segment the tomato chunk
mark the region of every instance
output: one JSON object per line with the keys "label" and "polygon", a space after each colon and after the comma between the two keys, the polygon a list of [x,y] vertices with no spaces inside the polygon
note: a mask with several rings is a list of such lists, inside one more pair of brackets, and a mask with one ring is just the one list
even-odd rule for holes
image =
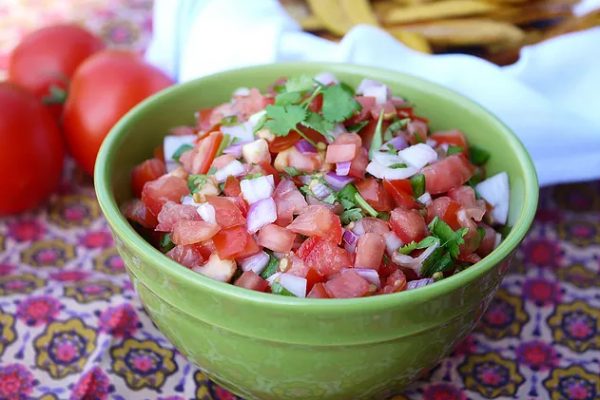
{"label": "tomato chunk", "polygon": [[173,229],[172,242],[178,245],[187,245],[205,241],[213,237],[220,229],[218,225],[213,224],[203,221],[179,220],[174,224]]}
{"label": "tomato chunk", "polygon": [[196,174],[206,174],[208,171],[214,159],[223,138],[223,134],[219,131],[210,132],[206,137],[199,141],[195,148],[192,150],[193,154],[191,165],[188,165],[182,158],[181,161],[188,172]]}
{"label": "tomato chunk", "polygon": [[241,195],[241,192],[240,183],[239,179],[233,176],[228,176],[226,179],[223,191],[226,196],[231,197],[237,197]]}
{"label": "tomato chunk", "polygon": [[244,287],[244,288],[261,292],[265,292],[268,287],[268,282],[252,271],[245,271],[235,282],[236,286]]}
{"label": "tomato chunk", "polygon": [[291,180],[287,179],[283,179],[277,186],[274,192],[273,197],[276,204],[278,218],[276,222],[278,225],[287,226],[292,222],[293,216],[298,214],[309,205],[302,194]]}
{"label": "tomato chunk", "polygon": [[430,223],[436,216],[446,222],[453,230],[460,229],[460,224],[457,218],[457,214],[460,209],[460,204],[447,196],[443,196],[433,200],[427,207],[427,218]]}
{"label": "tomato chunk", "polygon": [[312,288],[307,296],[309,298],[328,298],[330,297],[325,288],[325,285],[322,283],[316,283]]}
{"label": "tomato chunk", "polygon": [[386,248],[385,241],[382,236],[376,233],[367,233],[360,237],[356,249],[356,253],[354,265],[356,267],[365,268],[378,269],[381,263]]}
{"label": "tomato chunk", "polygon": [[349,173],[348,175],[352,177],[361,179],[364,178],[366,168],[369,162],[367,149],[361,147],[358,151],[356,157],[352,160]]}
{"label": "tomato chunk", "polygon": [[206,197],[207,202],[215,208],[216,222],[223,228],[227,228],[241,225],[245,225],[246,221],[235,198],[222,197],[210,195]]}
{"label": "tomato chunk", "polygon": [[384,211],[390,211],[392,208],[392,201],[387,191],[384,190],[382,185],[374,178],[368,178],[356,183],[356,187],[361,195],[367,202],[370,205],[376,210],[381,212]]}
{"label": "tomato chunk", "polygon": [[357,147],[353,144],[332,144],[327,147],[326,158],[326,163],[336,163],[340,162],[351,161],[356,156],[357,152]]}
{"label": "tomato chunk", "polygon": [[413,241],[417,242],[423,239],[427,234],[427,227],[424,219],[418,211],[414,210],[405,210],[398,208],[391,211],[390,222],[391,228],[404,243],[409,243]]}
{"label": "tomato chunk", "polygon": [[471,178],[476,168],[461,154],[454,154],[433,164],[425,167],[422,172],[425,177],[426,191],[433,195],[443,193],[462,185]]}
{"label": "tomato chunk", "polygon": [[155,230],[163,232],[171,232],[175,223],[182,220],[198,221],[201,220],[200,216],[194,206],[180,204],[170,201],[168,201],[162,208],[157,217],[158,221],[158,225],[156,226]]}
{"label": "tomato chunk", "polygon": [[413,191],[411,183],[408,179],[398,180],[389,180],[383,179],[383,185],[384,189],[392,198],[396,206],[401,208],[410,209],[417,208],[418,204],[413,196]]}
{"label": "tomato chunk", "polygon": [[455,130],[441,131],[435,132],[430,135],[430,138],[435,141],[438,145],[445,144],[457,146],[461,147],[464,151],[468,151],[468,146],[467,141],[464,135],[460,130],[454,129]]}
{"label": "tomato chunk", "polygon": [[192,268],[200,266],[206,258],[202,254],[201,250],[197,246],[193,245],[178,245],[165,254],[175,261],[189,268]]}
{"label": "tomato chunk", "polygon": [[369,293],[370,286],[368,281],[352,270],[345,270],[333,277],[325,283],[325,289],[330,296],[334,298],[351,298],[362,297]]}
{"label": "tomato chunk", "polygon": [[313,269],[319,274],[327,277],[335,274],[342,269],[352,265],[350,254],[344,249],[339,247],[333,242],[316,237],[308,239],[305,243],[308,242],[305,247],[304,243],[298,251],[298,256],[303,259],[307,267]]}
{"label": "tomato chunk", "polygon": [[307,236],[316,236],[330,240],[337,244],[341,243],[342,233],[342,229],[339,217],[326,207],[321,205],[312,205],[305,208],[302,212],[291,224],[287,226],[287,230]]}
{"label": "tomato chunk", "polygon": [[274,224],[265,225],[259,232],[258,237],[258,244],[273,251],[283,253],[288,253],[292,249],[296,236],[297,235],[287,229]]}
{"label": "tomato chunk", "polygon": [[217,253],[220,259],[229,259],[242,258],[254,254],[260,250],[254,239],[246,230],[245,226],[235,226],[224,229],[222,229],[213,237],[213,241]]}
{"label": "tomato chunk", "polygon": [[157,221],[156,216],[149,212],[143,202],[137,199],[135,199],[123,205],[123,213],[129,220],[137,223],[143,227],[148,228],[153,228],[157,225]]}
{"label": "tomato chunk", "polygon": [[143,187],[146,182],[152,181],[157,179],[166,173],[166,168],[163,161],[155,158],[153,158],[143,162],[135,167],[132,172],[132,178],[131,185],[134,196],[139,198],[141,195]]}
{"label": "tomato chunk", "polygon": [[407,283],[406,276],[402,271],[398,269],[391,273],[386,280],[385,284],[380,292],[383,294],[386,294],[398,292],[405,290]]}
{"label": "tomato chunk", "polygon": [[165,203],[169,201],[179,202],[182,196],[189,194],[189,189],[186,180],[180,177],[171,175],[164,175],[157,179],[146,183],[143,188],[141,198],[142,201],[146,207],[153,215],[157,216]]}

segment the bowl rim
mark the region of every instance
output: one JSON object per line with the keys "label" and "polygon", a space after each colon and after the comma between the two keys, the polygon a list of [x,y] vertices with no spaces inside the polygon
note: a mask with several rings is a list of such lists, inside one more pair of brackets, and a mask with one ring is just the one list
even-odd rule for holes
{"label": "bowl rim", "polygon": [[[444,295],[467,285],[496,267],[498,263],[509,256],[516,248],[528,231],[536,212],[539,190],[536,172],[531,157],[518,137],[497,117],[483,106],[461,94],[436,83],[405,73],[383,68],[342,63],[306,62],[281,62],[238,68],[220,72],[175,85],[161,91],[140,103],[119,120],[104,140],[97,157],[94,175],[95,190],[100,207],[115,236],[145,261],[155,263],[161,271],[175,279],[185,281],[199,290],[206,290],[213,294],[235,300],[275,307],[290,307],[303,312],[334,312],[353,308],[376,309],[408,305]],[[397,81],[410,80],[440,97],[459,102],[471,112],[486,117],[497,131],[501,131],[523,169],[524,197],[522,208],[510,233],[494,251],[477,263],[457,274],[413,291],[403,291],[398,293],[349,299],[322,299],[287,297],[254,291],[211,279],[181,266],[162,253],[140,236],[124,217],[112,193],[112,162],[117,151],[113,151],[125,137],[126,128],[140,113],[163,97],[174,94],[186,86],[197,85],[204,80],[225,79],[231,74],[260,72],[267,73],[271,70],[274,77],[282,69],[298,69],[303,67],[319,68],[325,71],[347,73],[378,79]]]}

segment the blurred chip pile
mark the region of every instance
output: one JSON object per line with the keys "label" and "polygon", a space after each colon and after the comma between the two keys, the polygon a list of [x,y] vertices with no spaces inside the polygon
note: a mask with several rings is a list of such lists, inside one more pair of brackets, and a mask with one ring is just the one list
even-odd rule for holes
{"label": "blurred chip pile", "polygon": [[367,24],[379,26],[410,47],[420,51],[432,53],[465,52],[481,56],[499,64],[507,64],[515,61],[522,46],[539,42],[564,33],[586,29],[600,24],[600,9],[581,16],[574,16],[573,7],[580,0],[352,0],[280,0],[291,16],[295,18],[305,30],[330,39],[340,38],[356,24]]}

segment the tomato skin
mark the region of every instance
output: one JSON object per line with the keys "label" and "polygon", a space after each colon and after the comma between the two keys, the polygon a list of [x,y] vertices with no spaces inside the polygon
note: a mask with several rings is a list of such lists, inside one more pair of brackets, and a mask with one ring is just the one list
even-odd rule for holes
{"label": "tomato skin", "polygon": [[287,227],[290,231],[311,237],[315,236],[332,241],[336,244],[340,244],[343,232],[339,216],[336,215],[326,207],[321,205],[312,205],[305,208],[297,218]]}
{"label": "tomato skin", "polygon": [[330,298],[329,294],[327,292],[323,283],[316,283],[309,292],[310,293],[306,296],[309,298]]}
{"label": "tomato skin", "polygon": [[430,223],[436,216],[445,222],[454,230],[461,228],[457,218],[457,214],[461,207],[459,203],[447,196],[443,196],[433,200],[427,207],[427,218]]}
{"label": "tomato skin", "polygon": [[126,217],[128,219],[139,224],[143,227],[152,229],[158,224],[157,217],[152,214],[146,207],[142,201],[138,199],[134,199],[123,205],[122,209],[123,213]]}
{"label": "tomato skin", "polygon": [[420,213],[415,210],[405,210],[399,208],[392,210],[390,217],[390,224],[393,231],[405,244],[413,241],[417,242],[423,239],[427,234],[427,227],[423,218]]}
{"label": "tomato skin", "polygon": [[153,158],[145,161],[135,167],[132,172],[132,176],[131,185],[134,196],[140,198],[144,184],[147,182],[157,179],[166,173],[166,167],[163,161]]}
{"label": "tomato skin", "polygon": [[0,216],[17,213],[37,206],[49,196],[57,187],[60,181],[65,151],[65,147],[58,127],[50,114],[33,95],[21,88],[9,83],[0,83],[0,119],[0,194]]}
{"label": "tomato skin", "polygon": [[147,208],[153,215],[157,216],[165,203],[169,201],[178,202],[182,196],[187,195],[189,192],[186,181],[182,178],[170,175],[164,175],[157,179],[146,183],[142,189],[141,200]]}
{"label": "tomato skin", "polygon": [[214,196],[211,195],[206,197],[207,202],[211,204],[215,209],[217,224],[224,228],[234,227],[241,225],[245,225],[246,221],[241,210],[240,209],[237,204],[238,202],[233,198]]}
{"label": "tomato skin", "polygon": [[246,271],[233,283],[237,286],[244,287],[244,288],[261,292],[265,292],[268,287],[268,282],[252,271]]}
{"label": "tomato skin", "polygon": [[425,177],[426,191],[433,195],[447,192],[451,189],[462,185],[471,178],[474,172],[475,168],[462,154],[454,154],[435,163],[425,167],[422,172]]}
{"label": "tomato skin", "polygon": [[241,192],[240,183],[239,179],[233,176],[228,176],[226,179],[223,191],[226,196],[231,197],[237,197],[241,195]]}
{"label": "tomato skin", "polygon": [[[26,36],[22,40],[13,51],[9,59],[8,72],[8,80],[26,88],[41,100],[50,94],[50,87],[54,86],[63,90],[68,90],[69,82],[76,69],[85,59],[104,48],[102,40],[81,27],[73,24],[65,24],[46,27],[33,32]],[[62,104],[47,105],[49,109],[58,122],[62,109]]]}
{"label": "tomato skin", "polygon": [[217,253],[220,259],[228,259],[243,258],[252,255],[260,250],[253,237],[247,232],[245,227],[241,226],[236,226],[220,230],[212,239]]}
{"label": "tomato skin", "polygon": [[386,247],[385,242],[382,236],[376,233],[367,233],[360,237],[356,249],[356,255],[354,265],[355,267],[364,268],[378,269],[381,263]]}
{"label": "tomato skin", "polygon": [[418,204],[413,195],[413,191],[411,183],[408,179],[398,180],[391,180],[383,179],[383,188],[392,198],[397,207],[408,209],[418,208]]}
{"label": "tomato skin", "polygon": [[262,246],[276,252],[283,253],[287,253],[291,251],[296,237],[296,234],[280,226],[273,224],[265,225],[259,232],[258,237],[258,243]]}
{"label": "tomato skin", "polygon": [[[292,146],[302,138],[297,132],[293,131],[288,134],[289,135],[274,138],[269,144],[269,151],[273,153],[278,153],[284,151]],[[298,129],[307,137],[315,142],[326,142],[325,138],[321,134],[314,130],[306,127],[302,125],[298,125]]]}
{"label": "tomato skin", "polygon": [[194,156],[190,173],[199,174],[206,174],[209,170],[214,160],[219,147],[223,138],[223,134],[219,131],[210,132],[204,139],[203,138],[193,150]]}
{"label": "tomato skin", "polygon": [[302,245],[297,254],[302,258],[308,268],[313,269],[321,276],[328,277],[337,273],[342,269],[352,265],[350,254],[344,249],[339,247],[334,243],[329,240],[325,240],[317,237],[307,239],[307,246]]}
{"label": "tomato skin", "polygon": [[383,189],[383,186],[374,178],[368,178],[356,183],[356,187],[361,195],[367,202],[370,205],[376,210],[381,212],[386,211],[392,211],[392,201],[387,191]]}
{"label": "tomato skin", "polygon": [[104,138],[117,121],[134,106],[149,96],[171,85],[171,79],[158,69],[144,62],[140,56],[128,52],[107,50],[98,53],[85,60],[76,71],[71,82],[69,96],[65,105],[63,123],[64,131],[70,152],[85,172],[92,174],[97,153]]}
{"label": "tomato skin", "polygon": [[370,286],[367,280],[363,278],[355,272],[350,269],[338,274],[325,283],[325,288],[329,295],[334,298],[352,298],[365,296],[369,292]]}
{"label": "tomato skin", "polygon": [[445,144],[457,146],[461,147],[464,151],[468,151],[468,144],[466,139],[464,135],[461,131],[454,129],[456,130],[442,131],[435,132],[430,135],[430,139],[434,140],[438,145]]}
{"label": "tomato skin", "polygon": [[356,157],[352,160],[350,170],[348,175],[352,177],[361,179],[364,178],[366,168],[369,162],[368,155],[368,151],[362,146],[358,151]]}

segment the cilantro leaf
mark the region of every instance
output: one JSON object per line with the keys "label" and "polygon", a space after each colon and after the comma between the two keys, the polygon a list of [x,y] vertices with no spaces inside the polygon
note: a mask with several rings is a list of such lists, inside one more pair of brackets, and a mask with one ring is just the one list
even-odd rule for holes
{"label": "cilantro leaf", "polygon": [[463,148],[460,146],[450,145],[448,148],[447,153],[448,157],[450,155],[461,153],[463,152]]}
{"label": "cilantro leaf", "polygon": [[356,192],[354,197],[357,204],[366,212],[373,217],[377,217],[378,213],[360,194],[360,193]]}
{"label": "cilantro leaf", "polygon": [[168,232],[161,237],[160,244],[160,248],[161,252],[166,253],[175,247],[175,244],[171,241],[171,236]]}
{"label": "cilantro leaf", "polygon": [[264,125],[276,136],[285,136],[292,130],[296,130],[296,125],[304,120],[306,116],[306,111],[303,107],[296,105],[288,105],[284,106],[280,105],[268,105],[266,108],[266,114],[268,118]]}
{"label": "cilantro leaf", "polygon": [[353,95],[346,90],[339,84],[337,85],[329,86],[323,89],[323,99],[322,114],[325,119],[332,122],[341,122],[348,118],[361,109],[360,104],[354,99]]}
{"label": "cilantro leaf", "polygon": [[383,109],[380,113],[371,143],[369,151],[369,159],[373,159],[373,154],[381,148],[383,143],[382,133],[383,111]]}
{"label": "cilantro leaf", "polygon": [[235,115],[231,115],[229,116],[223,117],[220,122],[220,125],[225,126],[230,126],[237,125],[238,123],[238,117]]}
{"label": "cilantro leaf", "polygon": [[433,235],[439,238],[442,242],[441,246],[446,248],[452,258],[457,258],[460,251],[459,246],[464,243],[464,237],[468,231],[468,228],[461,228],[455,231],[453,231],[451,227],[442,220],[437,217],[435,217],[433,221],[429,224],[429,228]]}
{"label": "cilantro leaf", "polygon": [[402,254],[406,255],[417,249],[424,249],[429,247],[437,243],[439,244],[440,240],[433,236],[428,236],[417,243],[413,241],[399,248],[398,251]]}
{"label": "cilantro leaf", "polygon": [[190,144],[182,144],[173,154],[171,158],[176,161],[179,162],[181,155],[187,151],[193,149],[193,146]]}
{"label": "cilantro leaf", "polygon": [[285,171],[289,176],[294,177],[300,175],[301,175],[301,171],[300,171],[294,167],[291,167],[287,166],[285,167],[284,168]]}
{"label": "cilantro leaf", "polygon": [[491,155],[488,151],[483,149],[476,146],[470,146],[469,149],[469,157],[471,162],[475,165],[480,166],[485,164],[489,159]]}
{"label": "cilantro leaf", "polygon": [[388,169],[389,168],[394,169],[407,168],[407,164],[403,163],[396,163],[389,165]]}
{"label": "cilantro leaf", "polygon": [[420,271],[420,275],[426,277],[432,276],[436,273],[442,273],[454,264],[449,253],[442,247],[439,247],[424,261]]}
{"label": "cilantro leaf", "polygon": [[357,133],[361,130],[367,125],[370,123],[367,121],[363,121],[352,125],[347,128],[347,131],[351,133]]}
{"label": "cilantro leaf", "polygon": [[295,91],[293,92],[284,92],[280,94],[277,95],[275,99],[275,104],[278,105],[287,105],[297,103],[301,100],[302,96],[301,92]]}
{"label": "cilantro leaf", "polygon": [[361,209],[359,208],[351,208],[347,210],[346,210],[342,213],[340,217],[342,224],[346,225],[350,223],[350,222],[357,221],[363,218],[363,214]]}
{"label": "cilantro leaf", "polygon": [[306,119],[301,123],[304,125],[317,131],[325,136],[330,136],[329,133],[333,129],[334,125],[332,122],[326,120],[319,114],[309,111]]}
{"label": "cilantro leaf", "polygon": [[409,118],[403,118],[405,119],[400,119],[395,121],[391,124],[389,126],[386,130],[384,134],[384,141],[388,141],[392,139],[394,135],[394,133],[404,128],[410,120]]}
{"label": "cilantro leaf", "polygon": [[224,134],[220,144],[215,155],[215,157],[217,157],[221,155],[224,149],[225,150],[231,143],[231,136],[228,134]]}
{"label": "cilantro leaf", "polygon": [[207,175],[199,174],[190,174],[187,180],[187,184],[189,189],[192,194],[196,193],[201,190],[206,183],[207,183],[208,179]]}
{"label": "cilantro leaf", "polygon": [[302,92],[310,90],[313,88],[314,82],[310,76],[306,75],[302,75],[298,76],[292,77],[287,80],[285,84],[285,88],[286,92]]}
{"label": "cilantro leaf", "polygon": [[345,210],[351,209],[356,207],[356,203],[355,196],[358,192],[356,188],[352,184],[348,184],[337,193],[337,197],[340,202]]}

